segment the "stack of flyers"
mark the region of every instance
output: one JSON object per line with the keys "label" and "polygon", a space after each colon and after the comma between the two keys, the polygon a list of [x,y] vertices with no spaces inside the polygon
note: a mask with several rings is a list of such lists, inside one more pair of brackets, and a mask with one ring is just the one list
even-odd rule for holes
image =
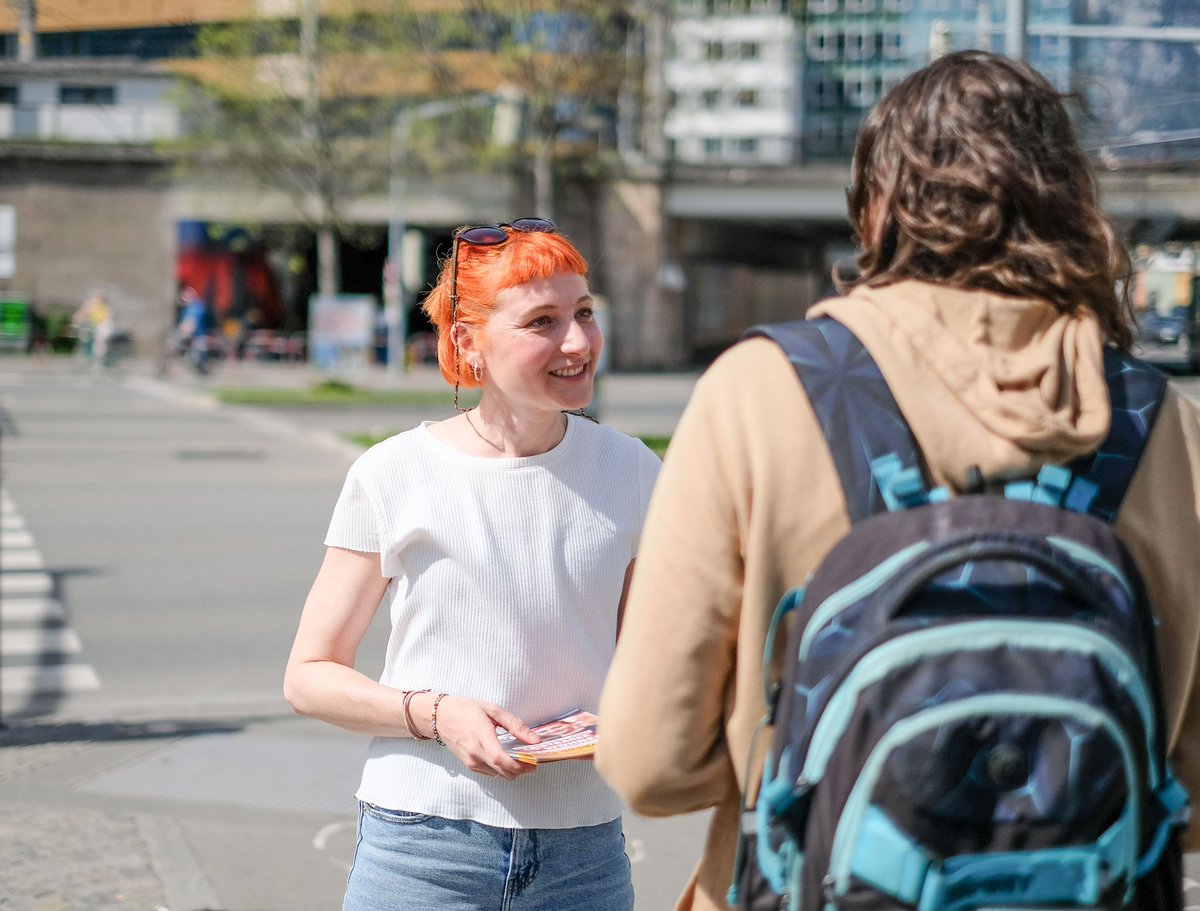
{"label": "stack of flyers", "polygon": [[532,730],[541,737],[541,742],[534,744],[526,744],[507,731],[499,734],[500,743],[510,755],[522,762],[535,765],[544,762],[590,757],[596,750],[598,717],[590,712],[574,709],[548,721],[532,726]]}

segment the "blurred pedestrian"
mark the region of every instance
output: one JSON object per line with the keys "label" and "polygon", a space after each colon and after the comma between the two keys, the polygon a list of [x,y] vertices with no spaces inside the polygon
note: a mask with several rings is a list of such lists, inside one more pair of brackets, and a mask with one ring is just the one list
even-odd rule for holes
{"label": "blurred pedestrian", "polygon": [[197,373],[203,376],[209,372],[211,359],[213,354],[210,343],[214,322],[211,309],[206,301],[191,286],[184,286],[180,291],[178,307],[179,319],[175,331],[175,347],[179,354],[188,359]]}
{"label": "blurred pedestrian", "polygon": [[51,352],[51,343],[47,318],[38,305],[32,303],[29,307],[29,334],[26,352],[40,360],[45,359]]}
{"label": "blurred pedestrian", "polygon": [[[830,317],[852,330],[877,363],[916,439],[932,481],[961,493],[976,465],[987,478],[1026,477],[1093,451],[1108,433],[1112,413],[1103,368],[1102,346],[1131,347],[1132,315],[1126,299],[1113,291],[1129,274],[1128,257],[1100,206],[1095,184],[1060,97],[1044,78],[1023,64],[977,50],[948,55],[899,83],[869,115],[857,140],[848,199],[850,222],[860,244],[859,272],[847,295],[818,304],[808,315]],[[740,824],[738,797],[761,777],[763,751],[750,755],[752,733],[764,713],[762,657],[768,622],[784,591],[800,584],[850,528],[845,496],[811,405],[781,347],[760,337],[733,346],[701,378],[677,429],[650,509],[623,632],[601,703],[598,767],[634,810],[657,817],[715,807],[704,854],[678,908],[725,909]],[[1136,560],[1158,611],[1170,743],[1177,774],[1196,793],[1200,788],[1200,687],[1196,683],[1200,628],[1195,592],[1200,591],[1200,408],[1169,388],[1114,528]],[[1200,830],[1193,824],[1187,844],[1200,848]]]}
{"label": "blurred pedestrian", "polygon": [[108,342],[114,328],[113,319],[113,312],[105,294],[98,290],[93,290],[72,316],[72,323],[78,340],[79,352],[84,359],[94,363],[102,363],[107,352]]}
{"label": "blurred pedestrian", "polygon": [[[285,679],[285,695],[297,711],[373,737],[360,784],[359,842],[345,900],[345,910],[460,911],[512,905],[527,908],[630,911],[633,897],[617,799],[586,760],[527,765],[508,755],[497,740],[497,726],[527,743],[538,742],[528,727],[575,710],[594,711],[619,628],[620,613],[658,460],[643,444],[575,413],[589,403],[602,344],[581,254],[545,219],[521,219],[511,224],[460,229],[425,308],[439,332],[442,375],[456,387],[481,387],[479,405],[442,422],[428,422],[376,445],[353,465],[332,517],[326,555],[304,608]],[[392,620],[385,665],[379,683],[354,670],[356,649],[381,605]]]}

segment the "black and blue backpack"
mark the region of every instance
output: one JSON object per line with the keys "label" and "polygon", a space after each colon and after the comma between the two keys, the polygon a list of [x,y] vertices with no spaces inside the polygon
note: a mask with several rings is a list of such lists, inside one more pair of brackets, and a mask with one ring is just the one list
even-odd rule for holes
{"label": "black and blue backpack", "polygon": [[[1114,416],[1110,433],[1097,451],[1068,466],[1046,466],[1035,479],[990,483],[976,474],[962,496],[931,489],[919,450],[877,366],[855,335],[827,318],[752,329],[782,345],[811,401],[839,473],[853,526],[802,587],[787,592],[775,612],[764,658],[769,729],[774,735],[753,810],[745,810],[730,904],[743,909],[961,911],[1136,908],[1177,911],[1182,908],[1182,870],[1178,831],[1187,819],[1188,799],[1169,771],[1153,618],[1138,570],[1111,527],[1166,389],[1163,374],[1112,349],[1104,352]],[[786,627],[786,650],[778,676],[768,669]]]}

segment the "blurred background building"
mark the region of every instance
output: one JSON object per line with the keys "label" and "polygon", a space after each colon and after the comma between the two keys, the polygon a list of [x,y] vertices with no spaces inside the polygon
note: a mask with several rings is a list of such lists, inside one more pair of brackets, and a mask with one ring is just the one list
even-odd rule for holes
{"label": "blurred background building", "polygon": [[140,345],[150,350],[170,332],[183,285],[203,295],[232,340],[259,333],[252,355],[301,357],[311,294],[372,296],[394,353],[427,330],[417,307],[456,226],[540,213],[559,221],[593,261],[593,285],[610,301],[612,362],[617,369],[667,368],[704,363],[754,322],[795,316],[831,289],[830,270],[853,255],[843,204],[850,154],[861,119],[891,86],[936,54],[977,46],[1024,56],[1062,89],[1087,100],[1079,125],[1097,165],[1106,204],[1132,245],[1200,241],[1200,6],[1192,0],[830,0],[451,0],[7,0],[0,8],[0,294],[25,297],[44,311],[72,311],[92,290],[103,290]]}

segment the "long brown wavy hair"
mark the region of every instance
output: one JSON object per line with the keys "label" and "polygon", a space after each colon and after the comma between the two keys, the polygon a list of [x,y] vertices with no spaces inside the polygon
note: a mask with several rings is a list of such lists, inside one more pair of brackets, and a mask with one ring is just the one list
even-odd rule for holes
{"label": "long brown wavy hair", "polygon": [[919,279],[957,287],[1047,300],[1064,313],[1088,306],[1096,315],[1108,340],[1126,351],[1132,343],[1133,313],[1128,293],[1129,255],[1100,207],[1095,179],[1076,137],[1061,94],[1042,76],[1024,63],[974,49],[947,55],[907,77],[886,95],[864,122],[854,152],[848,202],[850,222],[861,246],[855,285],[881,286],[905,279]]}

